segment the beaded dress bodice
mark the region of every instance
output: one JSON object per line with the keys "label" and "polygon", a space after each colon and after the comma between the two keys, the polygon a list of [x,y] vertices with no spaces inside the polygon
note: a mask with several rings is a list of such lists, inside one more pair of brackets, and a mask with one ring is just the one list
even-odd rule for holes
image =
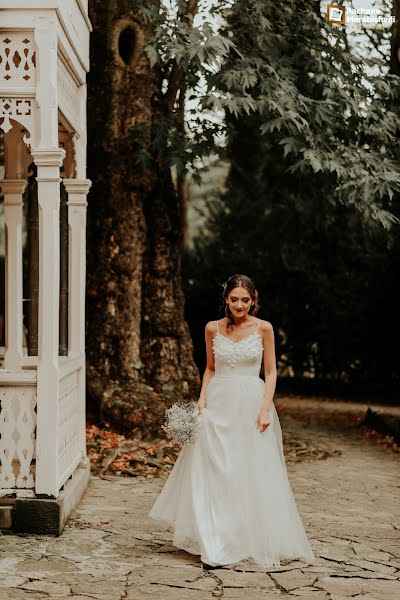
{"label": "beaded dress bodice", "polygon": [[263,346],[262,339],[258,332],[259,321],[255,332],[238,341],[232,340],[221,334],[219,331],[213,339],[213,350],[215,362],[215,375],[220,376],[239,375],[254,376],[259,377],[263,353]]}

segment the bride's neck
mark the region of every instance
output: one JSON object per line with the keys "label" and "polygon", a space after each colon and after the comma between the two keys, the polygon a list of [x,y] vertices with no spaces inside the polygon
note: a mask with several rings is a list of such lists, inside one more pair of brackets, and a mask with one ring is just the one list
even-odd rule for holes
{"label": "bride's neck", "polygon": [[242,318],[233,317],[234,322],[234,326],[239,326],[243,324],[248,321],[248,316],[240,317]]}

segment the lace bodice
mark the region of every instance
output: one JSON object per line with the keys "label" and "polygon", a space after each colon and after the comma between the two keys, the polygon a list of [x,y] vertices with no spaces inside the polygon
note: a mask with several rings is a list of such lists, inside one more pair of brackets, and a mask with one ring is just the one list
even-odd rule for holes
{"label": "lace bodice", "polygon": [[239,341],[232,340],[221,334],[219,331],[213,339],[213,350],[215,362],[215,375],[240,375],[259,376],[263,353],[263,346],[262,339],[258,332],[259,321],[256,331]]}

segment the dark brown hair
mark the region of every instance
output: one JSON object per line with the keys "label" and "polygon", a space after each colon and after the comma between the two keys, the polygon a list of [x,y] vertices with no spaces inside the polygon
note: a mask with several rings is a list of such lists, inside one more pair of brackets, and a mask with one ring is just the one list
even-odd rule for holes
{"label": "dark brown hair", "polygon": [[249,310],[249,314],[256,315],[260,306],[258,292],[252,280],[248,276],[241,274],[233,274],[226,282],[222,284],[223,290],[223,298],[225,313],[228,320],[227,328],[234,325],[234,318],[226,301],[230,292],[237,287],[243,287],[247,289],[254,304]]}

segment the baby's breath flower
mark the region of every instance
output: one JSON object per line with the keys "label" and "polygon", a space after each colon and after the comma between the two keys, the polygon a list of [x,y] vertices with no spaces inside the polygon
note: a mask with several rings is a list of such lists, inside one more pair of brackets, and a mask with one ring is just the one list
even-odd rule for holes
{"label": "baby's breath flower", "polygon": [[176,443],[182,446],[187,443],[194,443],[198,438],[200,419],[195,401],[185,404],[176,401],[165,413],[165,422],[162,428],[170,439]]}

